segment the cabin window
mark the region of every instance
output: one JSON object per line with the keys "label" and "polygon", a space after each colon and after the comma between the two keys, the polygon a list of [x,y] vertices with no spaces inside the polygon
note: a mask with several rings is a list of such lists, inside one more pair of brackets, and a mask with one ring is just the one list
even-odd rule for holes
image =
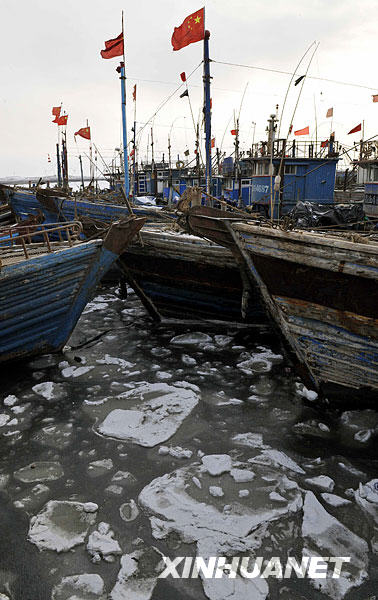
{"label": "cabin window", "polygon": [[297,172],[297,166],[295,165],[291,165],[287,164],[286,166],[285,164],[285,174],[296,174]]}
{"label": "cabin window", "polygon": [[250,181],[249,179],[245,179],[241,181],[242,186],[248,186],[250,185]]}
{"label": "cabin window", "polygon": [[179,185],[180,183],[180,181],[176,179],[177,180],[173,180],[173,184],[175,185]]}
{"label": "cabin window", "polygon": [[162,173],[161,171],[157,173],[158,177],[163,177],[163,171]]}

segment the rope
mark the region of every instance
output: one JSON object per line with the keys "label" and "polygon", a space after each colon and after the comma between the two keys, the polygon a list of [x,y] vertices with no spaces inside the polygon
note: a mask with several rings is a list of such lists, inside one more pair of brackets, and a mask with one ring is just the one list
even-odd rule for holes
{"label": "rope", "polygon": [[[234,63],[224,61],[220,61],[212,59],[212,62],[219,64],[230,66],[246,68],[258,70],[275,73],[283,74],[292,76],[293,73],[286,71],[249,65]],[[331,79],[327,78],[312,76],[307,76],[308,79],[312,79],[320,81],[323,81],[340,85],[343,85],[367,89],[371,91],[377,91],[378,87],[370,87],[365,85],[346,82]]]}

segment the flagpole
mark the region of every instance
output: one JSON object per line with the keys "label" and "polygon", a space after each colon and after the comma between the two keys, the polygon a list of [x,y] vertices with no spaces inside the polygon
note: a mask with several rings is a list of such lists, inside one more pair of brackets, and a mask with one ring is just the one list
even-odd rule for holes
{"label": "flagpole", "polygon": [[211,157],[211,120],[210,97],[210,82],[211,80],[210,73],[209,42],[210,32],[205,29],[204,46],[204,72],[203,76],[204,86],[204,99],[205,133],[205,145],[206,165],[205,170],[206,190],[210,195],[212,186]]}
{"label": "flagpole", "polygon": [[123,48],[123,61],[120,66],[121,92],[122,118],[123,142],[124,164],[124,187],[125,193],[127,198],[129,198],[129,171],[128,166],[127,143],[127,136],[126,113],[126,88],[125,65],[125,48],[124,29],[124,25],[123,10],[122,12],[122,26]]}
{"label": "flagpole", "polygon": [[135,186],[136,164],[136,85],[135,83],[134,90],[135,88],[134,109],[134,117],[133,138],[133,152],[134,150],[133,159],[133,173],[132,192],[132,196],[134,199],[135,191]]}

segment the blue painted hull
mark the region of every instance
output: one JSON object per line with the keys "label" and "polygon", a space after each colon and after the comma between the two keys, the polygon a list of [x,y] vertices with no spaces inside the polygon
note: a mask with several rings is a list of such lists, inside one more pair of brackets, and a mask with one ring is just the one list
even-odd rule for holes
{"label": "blue painted hull", "polygon": [[25,260],[16,264],[3,264],[0,273],[0,362],[33,356],[42,353],[59,351],[65,344],[101,278],[119,256],[107,249],[97,240]]}
{"label": "blue painted hull", "polygon": [[[9,203],[14,213],[18,219],[22,220],[26,219],[29,215],[37,215],[42,212],[44,217],[44,222],[53,223],[60,221],[71,221],[84,216],[108,224],[128,217],[130,213],[127,207],[122,205],[115,205],[104,202],[95,202],[83,200],[78,200],[68,197],[51,197],[45,202],[40,200],[36,197],[36,193],[31,190],[24,190],[7,188],[3,188],[8,198]],[[160,219],[160,208],[138,206],[133,208],[133,211],[136,216],[142,216],[154,221]]]}

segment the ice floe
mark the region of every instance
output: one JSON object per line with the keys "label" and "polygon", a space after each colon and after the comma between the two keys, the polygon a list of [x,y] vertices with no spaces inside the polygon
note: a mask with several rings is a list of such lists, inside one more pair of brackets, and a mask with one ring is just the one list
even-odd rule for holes
{"label": "ice floe", "polygon": [[142,446],[152,447],[167,440],[174,435],[182,423],[199,401],[198,395],[190,389],[162,383],[146,384],[117,396],[128,407],[110,410],[103,421],[96,425],[96,430],[102,435],[118,439],[132,441]]}
{"label": "ice floe", "polygon": [[98,562],[101,558],[108,562],[113,562],[116,555],[122,554],[121,548],[117,540],[114,539],[114,532],[110,529],[110,525],[104,522],[100,522],[96,530],[91,533],[88,538],[87,547],[86,547],[94,562]]}
{"label": "ice floe", "polygon": [[53,481],[62,477],[64,473],[62,466],[57,462],[41,461],[32,463],[14,472],[14,478],[24,483],[29,483],[43,481]]}
{"label": "ice floe", "polygon": [[305,483],[309,486],[317,489],[323,492],[327,492],[332,493],[334,489],[335,485],[334,480],[329,477],[324,475],[319,476],[305,479]]}
{"label": "ice floe", "polygon": [[204,333],[200,332],[193,332],[184,334],[173,337],[170,341],[170,344],[180,346],[201,346],[205,344],[208,344],[212,342],[212,338],[208,335]]}
{"label": "ice floe", "polygon": [[306,492],[303,510],[302,536],[305,544],[303,554],[307,556],[350,557],[350,562],[343,564],[340,578],[310,579],[312,585],[334,600],[342,600],[350,590],[361,585],[367,577],[368,557],[368,547],[367,543],[327,512],[312,492]]}
{"label": "ice floe", "polygon": [[102,359],[98,359],[97,358],[96,363],[102,365],[116,365],[123,368],[131,368],[135,366],[135,363],[132,363],[121,358],[115,357],[110,356],[109,354],[105,354],[104,358]]}
{"label": "ice floe", "polygon": [[150,600],[158,580],[158,576],[164,569],[164,565],[160,551],[153,547],[136,550],[136,551],[130,554],[123,555],[121,559],[121,568],[118,574],[117,581],[110,594],[110,600]]}
{"label": "ice floe", "polygon": [[208,472],[211,476],[217,476],[227,472],[230,472],[232,467],[232,458],[228,455],[208,455],[202,457],[202,463],[204,467],[204,470]]}
{"label": "ice floe", "polygon": [[132,499],[122,504],[119,509],[120,515],[122,519],[126,522],[130,522],[135,520],[138,516],[139,514],[139,510],[135,500]]}
{"label": "ice floe", "polygon": [[64,577],[59,584],[54,587],[52,591],[52,600],[105,600],[106,598],[104,582],[100,575],[86,573],[84,574],[73,575]]}
{"label": "ice floe", "polygon": [[90,527],[96,522],[96,513],[88,512],[84,511],[84,503],[69,501],[63,501],[51,500],[45,506],[39,514],[31,519],[28,536],[29,541],[36,545],[40,550],[53,550],[57,552],[65,552],[84,542]]}
{"label": "ice floe", "polygon": [[36,394],[41,396],[48,401],[57,400],[55,401],[61,400],[67,397],[67,391],[64,385],[60,383],[56,383],[51,381],[46,381],[33,386],[32,389]]}

